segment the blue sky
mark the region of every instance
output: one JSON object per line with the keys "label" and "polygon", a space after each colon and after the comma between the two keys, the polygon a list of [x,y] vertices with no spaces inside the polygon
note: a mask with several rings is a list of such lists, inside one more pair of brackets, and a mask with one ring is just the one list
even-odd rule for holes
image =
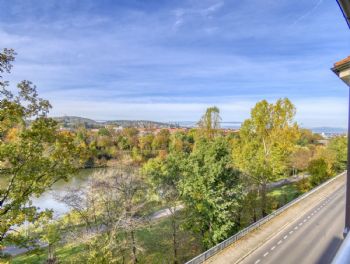
{"label": "blue sky", "polygon": [[145,119],[163,121],[198,120],[205,108],[212,105],[219,106],[224,121],[241,121],[248,117],[251,107],[259,100],[266,99],[273,101],[280,97],[289,97],[297,107],[297,120],[305,127],[324,126],[346,127],[347,113],[347,87],[328,69],[337,61],[349,55],[350,33],[335,0],[253,0],[249,1],[227,0],[82,0],[78,1],[72,0],[0,0],[0,47],[13,47],[18,54],[12,76],[7,77],[14,82],[27,78],[37,84],[40,95],[50,100],[53,106],[52,115],[75,115],[99,119]]}

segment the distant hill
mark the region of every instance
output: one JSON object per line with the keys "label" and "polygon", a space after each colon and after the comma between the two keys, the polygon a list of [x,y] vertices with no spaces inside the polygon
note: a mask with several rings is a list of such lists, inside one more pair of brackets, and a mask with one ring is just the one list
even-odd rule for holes
{"label": "distant hill", "polygon": [[106,125],[112,125],[125,127],[148,128],[150,127],[165,128],[175,127],[177,125],[173,124],[160,122],[144,120],[108,120],[98,121],[91,119],[81,117],[73,116],[64,116],[60,117],[53,117],[61,126],[69,128],[73,128],[81,126],[84,126],[88,128],[98,128],[103,127]]}
{"label": "distant hill", "polygon": [[63,116],[61,117],[54,117],[52,118],[58,122],[58,123],[64,127],[69,127],[71,128],[79,126],[84,125],[88,127],[100,127],[101,125],[97,122],[96,121],[91,119],[73,116]]}

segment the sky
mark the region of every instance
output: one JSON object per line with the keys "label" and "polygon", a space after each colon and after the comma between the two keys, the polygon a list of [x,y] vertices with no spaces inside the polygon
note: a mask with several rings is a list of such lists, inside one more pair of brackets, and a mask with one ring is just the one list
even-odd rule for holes
{"label": "sky", "polygon": [[72,115],[100,120],[121,119],[142,119],[160,121],[197,121],[208,106],[216,105],[220,108],[223,121],[242,121],[249,117],[250,111],[256,102],[265,99],[271,102],[284,97],[290,98],[297,108],[296,120],[304,127],[317,127],[321,126],[346,127],[348,88],[329,70],[334,63],[350,55],[350,32],[335,0],[254,0],[248,1],[226,0],[86,0],[0,0],[0,48],[14,48],[18,54],[11,75],[5,77],[14,85],[21,80],[27,79],[36,84],[40,96],[49,100],[53,106],[51,116]]}

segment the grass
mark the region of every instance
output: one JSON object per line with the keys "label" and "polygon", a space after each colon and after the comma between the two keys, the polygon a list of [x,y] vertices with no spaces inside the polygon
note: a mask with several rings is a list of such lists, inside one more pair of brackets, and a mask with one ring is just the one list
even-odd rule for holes
{"label": "grass", "polygon": [[[17,256],[9,263],[18,264],[33,264],[44,263],[48,257],[46,248],[43,248],[36,253],[30,252]],[[56,255],[57,256],[59,260],[69,260],[70,258],[83,250],[83,245],[74,245],[68,244],[70,245],[65,245],[57,248]],[[64,263],[70,263],[68,262],[61,262]]]}
{"label": "grass", "polygon": [[299,189],[298,190],[297,184],[291,184],[276,188],[275,188],[270,191],[269,190],[268,196],[270,199],[274,204],[272,205],[273,209],[276,209],[282,206],[295,199],[302,194]]}
{"label": "grass", "polygon": [[[139,248],[138,259],[140,263],[171,263],[173,259],[172,243],[171,222],[171,218],[165,218],[152,223],[137,230],[136,235]],[[178,230],[178,254],[180,257],[180,264],[199,254],[202,250],[199,243],[199,240],[187,231],[183,230]],[[82,263],[77,255],[85,250],[83,243],[78,245],[64,245],[57,248],[56,255],[61,264],[70,263]],[[11,263],[16,264],[37,264],[44,263],[47,258],[47,249],[43,249],[36,253],[30,252],[14,257]],[[185,217],[184,213],[180,212],[178,216],[181,222]]]}
{"label": "grass", "polygon": [[[171,263],[173,260],[172,239],[171,224],[171,218],[164,218],[144,226],[136,231],[136,235],[139,248],[138,258],[140,263]],[[178,247],[179,262],[182,263],[199,254],[202,250],[198,239],[188,231],[179,229],[178,234]],[[269,190],[268,196],[271,203],[271,209],[274,210],[280,207],[298,197],[301,193],[298,189],[297,184],[291,184]],[[56,255],[61,264],[68,263],[82,263],[77,256],[85,250],[84,244],[74,245],[71,244],[58,247],[56,251]],[[37,253],[31,252],[17,256],[9,263],[20,264],[34,264],[44,263],[47,258],[47,250],[44,249]],[[159,209],[161,204],[154,203],[149,206],[146,210],[148,214]],[[179,212],[178,217],[180,221],[184,221],[186,216],[185,216],[184,212]]]}

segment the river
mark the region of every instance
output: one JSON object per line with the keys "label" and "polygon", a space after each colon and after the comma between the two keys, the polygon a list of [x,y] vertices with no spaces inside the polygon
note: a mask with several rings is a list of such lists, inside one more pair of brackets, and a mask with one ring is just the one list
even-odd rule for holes
{"label": "river", "polygon": [[68,181],[60,181],[53,185],[50,190],[47,191],[37,198],[32,198],[33,205],[40,208],[40,210],[48,209],[52,209],[54,213],[55,218],[60,216],[66,213],[70,210],[65,204],[57,200],[56,196],[62,196],[67,189],[86,185],[91,178],[98,173],[106,173],[114,168],[94,168],[92,169],[84,169],[80,170],[77,174],[72,176]]}

